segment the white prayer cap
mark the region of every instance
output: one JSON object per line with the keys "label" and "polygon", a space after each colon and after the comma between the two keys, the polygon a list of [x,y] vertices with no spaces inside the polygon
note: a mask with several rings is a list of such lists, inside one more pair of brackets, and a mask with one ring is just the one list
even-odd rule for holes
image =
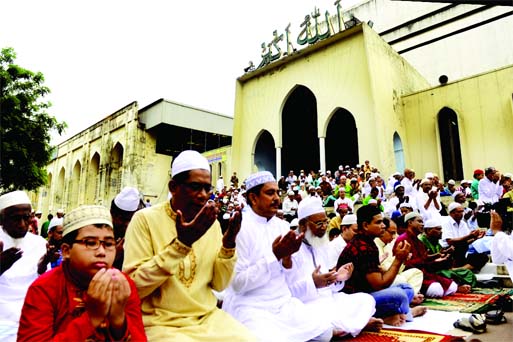
{"label": "white prayer cap", "polygon": [[57,226],[63,226],[63,218],[54,217],[50,222],[48,227],[48,231],[49,231],[53,228]]}
{"label": "white prayer cap", "polygon": [[453,198],[455,198],[459,195],[463,195],[465,194],[461,191],[455,191],[452,195]]}
{"label": "white prayer cap", "polygon": [[503,175],[504,177],[505,178],[513,179],[513,174],[511,173],[506,173]]}
{"label": "white prayer cap", "polygon": [[463,180],[459,183],[462,184],[466,184],[464,183],[468,184],[471,184],[472,182],[468,180]]}
{"label": "white prayer cap", "polygon": [[300,202],[298,208],[298,219],[300,220],[315,214],[321,213],[325,213],[325,211],[322,205],[322,202],[320,198],[316,197],[307,197]]}
{"label": "white prayer cap", "polygon": [[454,210],[463,206],[461,204],[456,202],[453,202],[449,204],[448,208],[448,212],[450,213]]}
{"label": "white prayer cap", "polygon": [[430,218],[432,219],[428,219],[425,223],[424,221],[424,228],[428,228],[441,227],[442,225],[441,220],[438,218]]}
{"label": "white prayer cap", "polygon": [[64,214],[64,209],[60,208],[55,212],[57,213]]}
{"label": "white prayer cap", "polygon": [[401,173],[397,172],[396,172],[392,174],[393,177],[397,176],[401,176]]}
{"label": "white prayer cap", "polygon": [[448,182],[448,184],[453,185],[457,184],[456,183],[453,179],[450,179]]}
{"label": "white prayer cap", "polygon": [[368,202],[368,204],[377,204],[378,203],[376,199],[370,199]]}
{"label": "white prayer cap", "polygon": [[210,172],[209,164],[207,159],[198,152],[193,150],[187,150],[180,153],[173,161],[171,170],[172,172],[172,177],[174,177],[178,174],[187,171],[197,169],[201,169],[206,170]]}
{"label": "white prayer cap", "polygon": [[431,172],[428,172],[426,173],[424,178],[428,179],[432,179],[434,176],[435,175]]}
{"label": "white prayer cap", "polygon": [[276,182],[276,181],[273,175],[268,171],[261,171],[250,175],[245,181],[246,185],[246,189],[247,191],[259,185],[264,184],[270,182]]}
{"label": "white prayer cap", "polygon": [[84,205],[75,209],[70,212],[64,217],[63,226],[63,237],[72,232],[86,226],[96,224],[102,224],[110,226],[111,228],[113,227],[112,220],[110,212],[106,207],[99,205]]}
{"label": "white prayer cap", "polygon": [[289,190],[287,194],[289,196],[294,196],[294,191],[290,190]]}
{"label": "white prayer cap", "polygon": [[399,183],[400,184],[395,185],[394,190],[394,191],[398,189],[399,187],[403,187],[404,190],[404,185],[403,185]]}
{"label": "white prayer cap", "polygon": [[341,222],[342,227],[343,226],[346,225],[350,225],[357,224],[357,216],[354,214],[348,214],[344,216]]}
{"label": "white prayer cap", "polygon": [[422,217],[418,212],[414,211],[412,211],[405,215],[404,221],[405,223],[412,219],[416,217]]}
{"label": "white prayer cap", "polygon": [[420,184],[421,186],[429,182],[431,182],[431,180],[426,178],[422,179],[422,180]]}
{"label": "white prayer cap", "polygon": [[411,204],[407,202],[404,202],[400,204],[399,208],[407,207],[408,208],[413,209],[412,205]]}
{"label": "white prayer cap", "polygon": [[1,196],[0,197],[0,212],[1,212],[6,208],[17,205],[21,205],[26,204],[31,205],[31,202],[27,195],[24,191],[17,190],[5,194]]}
{"label": "white prayer cap", "polygon": [[294,218],[290,223],[289,225],[291,229],[293,228],[297,228],[299,226],[299,222],[298,218]]}
{"label": "white prayer cap", "polygon": [[114,203],[118,208],[122,210],[131,212],[136,211],[140,203],[140,197],[139,192],[136,188],[132,187],[125,187],[114,199]]}
{"label": "white prayer cap", "polygon": [[36,210],[35,213],[35,215],[41,214],[43,213],[39,210]]}
{"label": "white prayer cap", "polygon": [[349,181],[353,182],[357,182],[358,181],[357,178],[353,178],[355,177],[351,178],[351,180]]}

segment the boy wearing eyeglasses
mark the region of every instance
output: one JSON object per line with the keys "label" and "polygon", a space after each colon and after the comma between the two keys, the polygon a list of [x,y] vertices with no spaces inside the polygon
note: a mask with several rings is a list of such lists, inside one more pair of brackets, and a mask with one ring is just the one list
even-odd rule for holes
{"label": "boy wearing eyeglasses", "polygon": [[62,250],[63,262],[60,266],[40,276],[29,288],[22,311],[17,341],[146,341],[140,309],[140,301],[133,281],[112,266],[115,257],[116,247],[109,209],[102,206],[82,206],[65,215],[63,225]]}

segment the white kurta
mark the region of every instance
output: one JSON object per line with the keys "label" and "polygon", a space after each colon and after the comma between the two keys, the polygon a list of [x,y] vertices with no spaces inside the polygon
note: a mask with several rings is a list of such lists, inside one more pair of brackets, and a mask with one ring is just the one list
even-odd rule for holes
{"label": "white kurta", "polygon": [[227,290],[223,303],[223,308],[246,326],[262,341],[307,341],[320,335],[330,328],[330,323],[310,314],[307,307],[299,300],[293,297],[287,285],[285,273],[293,271],[285,269],[277,259],[272,250],[272,243],[278,236],[286,234],[290,229],[286,222],[275,217],[270,220],[255,214],[248,206],[243,214],[241,228],[236,240],[238,258],[235,268],[235,275],[230,286]]}
{"label": "white kurta", "polygon": [[358,335],[368,322],[371,317],[375,312],[375,301],[373,297],[366,293],[361,293],[347,294],[339,291],[344,287],[344,282],[337,282],[327,287],[316,289],[312,275],[317,266],[321,266],[320,272],[325,273],[329,272],[328,263],[328,247],[315,249],[303,242],[300,250],[293,255],[294,272],[287,273],[287,280],[293,296],[298,298],[310,308],[310,317],[315,316],[320,316],[325,320],[331,322],[335,330],[348,333],[354,336]]}
{"label": "white kurta", "polygon": [[28,232],[24,238],[14,239],[7,234],[0,227],[0,239],[4,245],[4,251],[12,247],[20,248],[23,252],[22,257],[0,276],[0,341],[16,341],[18,327],[21,311],[28,288],[34,280],[38,277],[37,266],[40,259],[46,252],[46,239]]}
{"label": "white kurta", "polygon": [[513,235],[508,235],[503,232],[497,232],[493,238],[491,245],[491,256],[493,262],[499,264],[504,263],[509,273],[510,277],[513,282]]}

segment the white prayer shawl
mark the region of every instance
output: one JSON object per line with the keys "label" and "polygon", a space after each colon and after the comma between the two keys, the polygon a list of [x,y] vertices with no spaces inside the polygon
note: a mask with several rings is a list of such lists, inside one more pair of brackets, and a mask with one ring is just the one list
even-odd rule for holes
{"label": "white prayer shawl", "polygon": [[278,236],[286,234],[290,229],[286,222],[275,217],[270,220],[255,214],[248,205],[244,212],[240,231],[236,240],[238,258],[235,268],[235,276],[226,292],[222,308],[246,326],[262,341],[306,341],[314,338],[322,334],[330,328],[330,324],[319,317],[313,316],[302,302],[293,297],[287,285],[285,274],[291,271],[284,268],[277,259],[272,250],[272,243]]}
{"label": "white prayer shawl", "polygon": [[513,282],[513,235],[508,235],[503,232],[497,232],[493,238],[491,245],[491,253],[492,261],[497,264],[504,263]]}
{"label": "white prayer shawl", "polygon": [[18,260],[6,271],[0,277],[0,341],[16,341],[17,333],[21,311],[27,291],[32,282],[38,277],[37,268],[38,261],[46,252],[46,239],[28,232],[24,238],[14,239],[6,233],[0,227],[0,239],[4,245],[4,251],[12,247],[20,248],[23,252],[22,257]]}
{"label": "white prayer shawl", "polygon": [[328,258],[328,245],[324,248],[313,248],[305,243],[303,243],[299,251],[293,255],[294,272],[287,273],[287,280],[293,296],[298,298],[310,308],[310,317],[315,316],[320,316],[325,320],[330,322],[335,330],[348,333],[354,336],[358,335],[368,322],[371,317],[375,312],[375,300],[371,295],[364,293],[347,294],[339,291],[344,287],[344,282],[337,282],[327,287],[316,289],[312,275],[317,266],[321,266],[320,273],[326,273],[330,271],[327,266]]}

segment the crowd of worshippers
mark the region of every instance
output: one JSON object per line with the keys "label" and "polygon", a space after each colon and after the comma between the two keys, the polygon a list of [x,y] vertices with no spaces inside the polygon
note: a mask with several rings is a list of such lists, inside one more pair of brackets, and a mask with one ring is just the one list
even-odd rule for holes
{"label": "crowd of worshippers", "polygon": [[[184,151],[173,160],[168,201],[152,205],[144,202],[137,188],[125,187],[111,202],[110,209],[100,205],[83,205],[66,213],[61,210],[41,224],[41,211],[33,211],[30,199],[24,191],[11,191],[0,197],[0,341],[326,341],[360,334],[363,330],[378,331],[385,325],[400,326],[427,312],[422,303],[425,297],[441,297],[457,292],[469,292],[476,283],[475,273],[492,257],[513,270],[513,240],[506,230],[507,218],[497,204],[503,203],[505,213],[512,212],[513,193],[510,174],[502,175],[492,167],[474,171],[474,181],[448,182],[446,188],[431,172],[419,181],[411,168],[392,175],[386,182],[368,161],[354,168],[340,166],[335,173],[290,173],[278,181],[267,170],[251,174],[240,185],[235,171],[227,188],[221,178],[213,187],[208,160],[196,151]],[[446,208],[439,197],[444,195],[453,197]],[[478,220],[479,213],[488,217],[488,221]]]}

